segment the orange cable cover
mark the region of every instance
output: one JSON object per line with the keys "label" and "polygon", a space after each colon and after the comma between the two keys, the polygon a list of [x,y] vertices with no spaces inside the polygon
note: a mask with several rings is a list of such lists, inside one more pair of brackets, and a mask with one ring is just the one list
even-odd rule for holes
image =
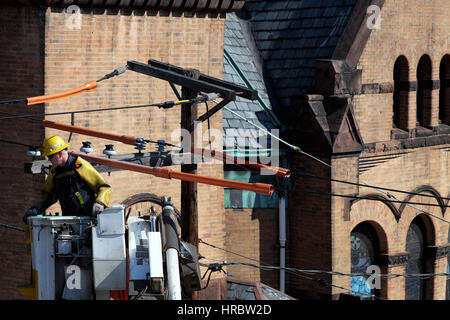
{"label": "orange cable cover", "polygon": [[98,85],[97,81],[91,81],[77,88],[72,89],[54,94],[38,96],[29,98],[27,98],[27,105],[32,105],[47,102],[56,100],[69,97],[83,92],[88,92],[96,90],[96,89]]}
{"label": "orange cable cover", "polygon": [[[100,138],[118,141],[127,144],[134,145],[137,138],[133,136],[113,134],[87,128],[80,127],[58,123],[46,120],[43,120],[43,125],[46,127],[83,134]],[[236,158],[227,155],[219,151],[213,150],[210,153],[210,150],[201,148],[195,148],[194,145],[191,149],[191,153],[196,153],[202,155],[208,155],[208,157],[228,163],[240,164]],[[290,172],[288,169],[273,167],[257,163],[251,163],[245,160],[243,164],[250,167],[258,169],[264,168],[264,169],[272,171],[275,175],[283,177],[290,177]]]}
{"label": "orange cable cover", "polygon": [[269,195],[273,195],[274,188],[272,185],[259,183],[249,183],[223,179],[192,174],[175,171],[166,168],[145,166],[127,162],[110,159],[71,152],[72,156],[79,156],[88,161],[122,169],[148,174],[167,179],[176,179],[189,182],[200,183],[217,186],[251,191],[262,194]]}

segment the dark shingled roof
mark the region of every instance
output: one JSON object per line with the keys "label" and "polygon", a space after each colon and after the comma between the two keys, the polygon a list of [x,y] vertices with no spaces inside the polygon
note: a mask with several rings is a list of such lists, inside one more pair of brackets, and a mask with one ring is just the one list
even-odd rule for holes
{"label": "dark shingled roof", "polygon": [[[260,70],[258,72],[258,63],[257,58],[251,50],[251,34],[244,35],[246,31],[240,23],[239,18],[234,14],[227,14],[224,44],[225,55],[224,59],[223,80],[248,87],[247,81],[253,89],[257,90],[262,102],[261,104],[258,100],[253,101],[238,97],[235,101],[230,102],[225,106],[262,128],[269,131],[275,128],[275,123],[271,120],[270,113],[263,106],[271,107],[263,77]],[[242,149],[248,149],[265,148],[258,143],[257,136],[260,139],[268,139],[267,135],[257,128],[224,108],[223,115],[224,147],[230,148],[236,146]],[[267,142],[267,147],[270,147],[270,138]]]}
{"label": "dark shingled roof", "polygon": [[219,0],[135,0],[49,0],[0,0],[0,4],[30,6],[38,6],[58,8],[65,8],[75,4],[81,8],[108,9],[146,10],[163,13],[173,12],[174,14],[178,12],[196,14],[198,15],[208,13],[214,16],[214,14],[224,14],[227,12],[231,12],[241,9],[245,0],[229,0],[225,1]]}
{"label": "dark shingled roof", "polygon": [[281,105],[289,103],[289,98],[300,94],[309,93],[314,86],[315,64],[317,59],[330,59],[349,19],[357,0],[297,0],[281,1],[247,0],[243,8],[237,14],[244,19],[250,21],[255,41],[264,62],[265,77],[274,89],[278,101]]}

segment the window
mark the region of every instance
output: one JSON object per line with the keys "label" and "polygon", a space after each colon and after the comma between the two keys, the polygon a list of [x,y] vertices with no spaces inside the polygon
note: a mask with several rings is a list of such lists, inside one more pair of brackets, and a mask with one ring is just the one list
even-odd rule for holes
{"label": "window", "polygon": [[[368,267],[375,264],[375,256],[378,251],[378,238],[374,229],[368,222],[363,222],[354,228],[354,229],[351,233],[351,273],[366,273]],[[351,293],[360,296],[368,296],[374,294],[374,293],[367,282],[367,278],[364,276],[353,276],[351,279]]]}
{"label": "window", "polygon": [[[425,228],[421,219],[418,217],[413,220],[408,230],[406,242],[406,250],[409,254],[408,262],[406,268],[405,274],[420,274],[425,272],[423,257],[424,245],[425,241],[424,237],[425,231],[424,233]],[[405,300],[421,300],[424,296],[424,282],[419,278],[409,277],[405,279]]]}
{"label": "window", "polygon": [[418,65],[417,72],[417,96],[416,119],[419,126],[427,127],[431,127],[432,121],[432,94],[431,96],[432,88],[432,65],[430,57],[424,54],[420,60]]}
{"label": "window", "polygon": [[395,128],[408,129],[408,118],[409,114],[408,110],[409,106],[409,66],[408,61],[405,56],[399,56],[394,65],[394,83],[393,106],[393,127]]}
{"label": "window", "polygon": [[442,60],[440,64],[440,83],[439,104],[439,119],[443,124],[450,125],[450,55],[445,55]]}

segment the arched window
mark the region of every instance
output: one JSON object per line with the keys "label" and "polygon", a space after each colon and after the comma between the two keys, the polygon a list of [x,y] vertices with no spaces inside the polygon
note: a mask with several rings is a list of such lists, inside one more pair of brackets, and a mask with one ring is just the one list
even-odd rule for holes
{"label": "arched window", "polygon": [[[406,241],[406,250],[409,254],[408,262],[406,268],[406,274],[418,274],[425,273],[425,266],[423,258],[423,255],[425,243],[425,227],[423,221],[417,216],[412,222],[408,230]],[[405,300],[421,300],[424,296],[424,281],[417,277],[409,277],[405,279]]]}
{"label": "arched window", "polygon": [[440,78],[439,111],[439,119],[443,124],[450,125],[450,55],[448,54],[442,58],[440,65]]}
{"label": "arched window", "polygon": [[[377,234],[372,226],[367,222],[363,222],[354,228],[351,234],[351,273],[366,273],[368,267],[375,264],[375,259],[379,246]],[[360,296],[366,296],[374,294],[373,290],[370,287],[366,280],[367,278],[363,276],[353,276],[351,279],[351,293]]]}
{"label": "arched window", "polygon": [[416,119],[419,126],[427,127],[431,127],[432,119],[432,77],[432,65],[430,57],[428,55],[424,55],[420,60],[418,65],[417,72],[417,107],[416,111],[417,119]]}
{"label": "arched window", "polygon": [[409,92],[408,88],[409,76],[409,66],[408,61],[405,56],[399,56],[394,65],[394,72],[393,76],[394,80],[393,108],[393,127],[395,128],[408,129],[408,120],[409,112],[408,114],[409,104]]}

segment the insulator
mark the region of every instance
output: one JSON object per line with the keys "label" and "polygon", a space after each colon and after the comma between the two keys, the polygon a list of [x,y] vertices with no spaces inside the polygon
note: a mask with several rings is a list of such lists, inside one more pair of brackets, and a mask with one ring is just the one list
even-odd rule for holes
{"label": "insulator", "polygon": [[87,141],[86,142],[82,142],[82,148],[81,146],[80,151],[85,153],[87,154],[93,152],[93,148],[91,146],[91,142]]}
{"label": "insulator", "polygon": [[107,144],[109,145],[105,145],[105,149],[103,150],[103,154],[110,156],[111,155],[115,155],[116,153],[116,151],[114,149],[112,144]]}

